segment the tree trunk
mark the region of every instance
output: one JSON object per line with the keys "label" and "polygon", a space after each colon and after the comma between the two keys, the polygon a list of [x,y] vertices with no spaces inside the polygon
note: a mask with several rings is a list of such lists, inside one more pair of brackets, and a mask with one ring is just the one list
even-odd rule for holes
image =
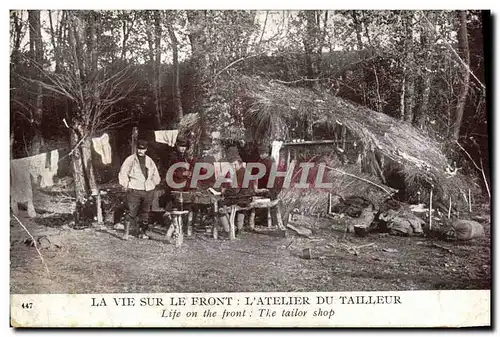
{"label": "tree trunk", "polygon": [[20,62],[20,52],[21,42],[23,30],[23,24],[18,15],[18,11],[11,11],[11,15],[13,19],[14,26],[12,32],[14,36],[13,41],[14,41],[11,56],[11,63],[14,67],[14,72],[16,69]]}
{"label": "tree trunk", "polygon": [[91,74],[95,74],[97,70],[97,52],[96,50],[97,46],[96,42],[97,36],[96,31],[96,27],[98,19],[98,13],[95,11],[90,11],[85,15],[86,41],[87,61],[85,62],[87,66],[86,68],[87,74],[85,75]]}
{"label": "tree trunk", "polygon": [[[121,60],[125,60],[127,51],[127,42],[129,38],[135,19],[135,14],[133,18],[130,18],[131,13],[126,13],[126,11],[122,11],[122,32],[123,36],[122,45],[121,56]],[[130,21],[130,26],[129,24]]]}
{"label": "tree trunk", "polygon": [[123,19],[122,22],[122,31],[123,37],[121,54],[120,60],[124,60],[126,56],[126,44],[129,36],[127,27],[127,23],[125,19]]}
{"label": "tree trunk", "polygon": [[52,15],[52,11],[49,10],[48,12],[50,27],[51,42],[52,44],[54,54],[55,70],[56,73],[60,73],[61,69],[60,60],[60,51],[58,47],[58,43],[56,43],[56,35],[53,24]]}
{"label": "tree trunk", "polygon": [[206,51],[206,37],[205,26],[206,20],[204,11],[188,11],[187,16],[189,24],[189,36],[192,52],[192,69],[194,69],[194,111],[198,113],[200,118],[200,129],[201,133],[199,136],[200,140],[204,140],[209,139],[211,130],[207,130],[208,127],[216,126],[210,122],[210,117],[206,113],[210,107],[211,86],[210,83],[210,58]]}
{"label": "tree trunk", "polygon": [[429,101],[430,94],[431,76],[428,72],[424,71],[422,75],[421,82],[421,100],[419,108],[416,112],[413,121],[413,125],[418,128],[422,129],[424,128],[426,116],[428,115]]}
{"label": "tree trunk", "polygon": [[68,39],[70,50],[70,57],[71,63],[69,66],[73,68],[76,75],[81,82],[85,84],[86,78],[85,65],[83,51],[83,46],[85,41],[83,39],[84,36],[82,32],[83,31],[84,23],[80,16],[83,13],[68,12],[68,19],[69,23],[68,32]]}
{"label": "tree trunk", "polygon": [[10,137],[10,158],[13,159],[13,153],[14,137],[14,128],[11,128]]}
{"label": "tree trunk", "polygon": [[405,116],[405,99],[406,79],[404,74],[406,73],[405,65],[403,68],[403,73],[401,85],[400,102],[400,113],[399,118],[400,120],[404,120]]}
{"label": "tree trunk", "polygon": [[405,14],[405,51],[406,55],[405,60],[405,93],[404,106],[405,104],[404,113],[404,120],[411,122],[413,121],[414,95],[414,75],[415,71],[414,56],[413,31],[413,12],[409,11]]}
{"label": "tree trunk", "polygon": [[167,21],[167,27],[171,42],[173,55],[173,73],[174,71],[173,80],[173,93],[174,103],[176,111],[177,122],[180,122],[183,116],[183,110],[181,97],[179,73],[178,50],[178,41],[174,31],[172,22],[170,17]]}
{"label": "tree trunk", "polygon": [[[154,97],[155,99],[154,105],[155,113],[155,121],[158,128],[162,124],[161,117],[158,112],[158,104],[159,100],[158,95],[158,86],[157,79],[158,79],[157,75],[155,57],[156,53],[155,48],[155,39],[152,34],[150,29],[146,29],[146,35],[148,46],[148,54],[150,69],[151,71],[150,76],[152,80],[151,85],[152,83]],[[149,24],[153,18],[155,17],[151,15],[151,11],[146,11],[146,20]]]}
{"label": "tree trunk", "polygon": [[[318,36],[317,36],[315,11],[311,10],[307,10],[303,12],[306,20],[306,33],[303,39],[304,48],[306,59],[306,63],[307,77],[311,79],[315,77],[315,59],[314,51],[317,44]],[[311,81],[307,84],[312,87],[314,83]]]}
{"label": "tree trunk", "polygon": [[[354,10],[350,12],[352,17],[356,33],[357,43],[357,47],[360,52],[365,48],[362,39],[362,23],[359,19],[358,12]],[[367,104],[366,95],[368,79],[368,73],[363,66],[360,67],[361,77],[365,80],[360,83],[359,87],[361,90],[361,94],[363,98],[363,103],[366,107]]]}
{"label": "tree trunk", "polygon": [[459,11],[459,17],[460,25],[458,33],[458,43],[459,55],[463,60],[468,67],[462,66],[461,71],[463,78],[462,86],[461,86],[456,108],[454,125],[453,128],[453,140],[458,140],[459,138],[462,122],[464,110],[469,89],[470,75],[469,71],[470,57],[469,52],[467,30],[466,11]]}
{"label": "tree trunk", "polygon": [[351,10],[351,14],[353,21],[356,33],[357,42],[357,46],[359,51],[363,50],[362,33],[362,27],[361,23],[358,18],[358,14],[354,9],[352,12]]}
{"label": "tree trunk", "polygon": [[91,141],[90,137],[86,137],[81,146],[82,152],[83,166],[88,183],[88,186],[92,194],[97,194],[97,185],[94,168],[92,160],[91,151]]}
{"label": "tree trunk", "polygon": [[138,132],[138,127],[134,126],[132,130],[131,145],[131,153],[132,155],[136,154],[137,150]]}
{"label": "tree trunk", "polygon": [[[420,79],[420,104],[418,109],[415,113],[413,121],[413,125],[418,128],[423,129],[428,112],[430,92],[430,87],[432,79],[432,73],[430,72],[431,62],[431,53],[429,41],[429,29],[427,25],[422,25],[420,32],[421,50],[424,52],[420,58],[420,62],[423,66],[424,69],[422,69]],[[432,20],[430,12],[428,18]]]}
{"label": "tree trunk", "polygon": [[[30,150],[31,155],[39,154],[44,144],[43,137],[41,131],[43,104],[42,88],[40,84],[36,84],[35,89],[36,95],[34,99],[34,107],[31,118],[32,120],[32,126],[34,131],[34,135],[31,141]],[[28,14],[30,38],[30,54],[36,64],[40,65],[43,61],[43,48],[41,32],[40,15],[40,10],[29,10]],[[40,75],[37,73],[32,75],[36,78],[40,78]]]}
{"label": "tree trunk", "polygon": [[161,104],[161,38],[162,34],[161,23],[161,15],[160,11],[156,10],[154,12],[154,28],[155,48],[155,67],[154,65],[155,73],[155,87],[156,91],[155,96],[155,102],[158,127],[161,128],[164,122],[163,119],[163,114]]}
{"label": "tree trunk", "polygon": [[85,180],[85,174],[83,165],[81,149],[79,145],[78,148],[75,148],[80,140],[79,136],[75,130],[71,130],[70,137],[70,144],[72,149],[74,149],[71,158],[71,164],[74,182],[76,201],[84,204],[87,193],[86,185]]}
{"label": "tree trunk", "polygon": [[369,33],[368,26],[366,18],[366,11],[362,11],[363,17],[363,24],[365,32],[365,36],[367,40],[369,48],[371,45],[371,39]]}

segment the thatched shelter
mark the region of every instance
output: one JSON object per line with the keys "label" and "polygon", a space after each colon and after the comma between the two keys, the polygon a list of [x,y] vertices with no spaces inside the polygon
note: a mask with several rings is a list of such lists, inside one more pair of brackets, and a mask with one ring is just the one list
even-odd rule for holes
{"label": "thatched shelter", "polygon": [[[220,93],[228,101],[226,114],[230,114],[232,123],[223,125],[220,129],[222,137],[227,138],[244,139],[257,142],[269,142],[273,140],[290,141],[295,138],[336,140],[330,144],[316,147],[311,151],[322,154],[319,159],[341,167],[342,171],[365,177],[378,184],[389,186],[403,192],[398,196],[407,201],[428,201],[428,193],[432,189],[436,201],[448,205],[450,196],[457,207],[462,207],[470,188],[473,194],[478,192],[477,186],[468,178],[452,168],[452,164],[442,151],[440,144],[409,124],[335,96],[325,90],[307,88],[284,84],[278,81],[240,75],[231,75],[220,81]],[[196,119],[187,115],[180,127],[196,128]],[[331,178],[337,180],[336,188],[342,189],[343,183],[337,171]],[[351,188],[350,193],[365,193]],[[346,176],[343,180],[352,180],[352,177]],[[342,161],[334,157],[343,157]]]}

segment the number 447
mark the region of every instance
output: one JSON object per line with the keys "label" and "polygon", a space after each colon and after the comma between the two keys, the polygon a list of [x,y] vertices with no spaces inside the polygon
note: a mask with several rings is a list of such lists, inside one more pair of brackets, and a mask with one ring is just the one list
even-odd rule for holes
{"label": "number 447", "polygon": [[22,305],[21,305],[23,309],[31,309],[33,307],[33,303],[29,302],[31,303],[22,303]]}

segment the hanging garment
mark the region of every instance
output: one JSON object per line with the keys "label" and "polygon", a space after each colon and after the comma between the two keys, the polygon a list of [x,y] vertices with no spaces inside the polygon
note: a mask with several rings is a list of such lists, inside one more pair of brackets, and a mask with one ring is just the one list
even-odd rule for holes
{"label": "hanging garment", "polygon": [[11,178],[10,187],[11,207],[14,214],[18,214],[18,203],[28,203],[28,217],[35,217],[36,214],[33,203],[33,196],[30,173],[30,162],[29,158],[20,158],[22,159],[11,160],[10,165],[10,176]]}
{"label": "hanging garment", "polygon": [[20,158],[22,159],[26,159],[29,163],[29,172],[30,172],[33,179],[36,184],[40,184],[41,180],[40,180],[42,175],[46,168],[47,158],[47,153],[44,153],[40,154],[24,158]]}
{"label": "hanging garment", "polygon": [[10,161],[10,175],[11,179],[10,184],[11,207],[14,214],[18,214],[18,203],[27,203],[28,217],[35,217],[36,214],[33,203],[33,196],[30,167],[32,166],[31,157],[16,159]]}
{"label": "hanging garment", "polygon": [[276,163],[279,163],[279,160],[280,150],[283,144],[283,142],[281,141],[273,141],[272,144],[271,156],[274,158]]}
{"label": "hanging garment", "polygon": [[58,150],[54,150],[46,154],[46,164],[44,168],[40,170],[39,174],[41,178],[40,183],[40,187],[49,187],[54,185],[53,177],[56,175],[58,170],[59,152]]}
{"label": "hanging garment", "polygon": [[17,203],[27,203],[28,211],[28,216],[35,218],[36,214],[33,203],[33,199],[32,180],[43,188],[53,186],[53,179],[58,170],[59,153],[58,149],[53,151],[19,159],[14,159],[10,161],[10,174],[11,180],[10,184],[11,206],[14,213],[18,212]]}
{"label": "hanging garment", "polygon": [[159,143],[163,143],[168,145],[172,147],[175,146],[178,134],[178,130],[160,130],[158,131],[154,131],[155,135],[155,141]]}
{"label": "hanging garment", "polygon": [[93,142],[94,149],[101,157],[102,163],[105,165],[111,164],[112,160],[111,147],[109,143],[109,137],[107,133],[104,133],[101,137],[93,138],[92,139],[92,144]]}

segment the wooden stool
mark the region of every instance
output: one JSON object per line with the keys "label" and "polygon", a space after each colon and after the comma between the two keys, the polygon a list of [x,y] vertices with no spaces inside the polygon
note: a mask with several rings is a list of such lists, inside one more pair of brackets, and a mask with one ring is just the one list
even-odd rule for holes
{"label": "wooden stool", "polygon": [[[183,232],[183,225],[182,216],[186,214],[190,214],[192,212],[185,210],[187,211],[169,211],[165,212],[165,215],[169,215],[170,216],[172,220],[171,225],[173,228],[173,235],[175,238],[175,246],[180,248],[181,244],[182,246],[184,233]],[[169,237],[170,227],[165,235],[165,239]],[[188,217],[188,222],[189,220],[189,215]],[[189,232],[189,227],[188,229],[188,234]]]}
{"label": "wooden stool", "polygon": [[[267,224],[268,228],[276,227],[281,230],[285,230],[282,219],[281,210],[280,199],[273,200],[267,199],[258,199],[250,203],[248,207],[251,211],[249,219],[249,225],[252,230],[255,228],[255,219],[256,209],[267,209]],[[273,225],[272,212],[273,207],[276,211],[277,223]]]}
{"label": "wooden stool", "polygon": [[[219,217],[221,221],[221,222],[227,220],[229,223],[229,239],[233,241],[236,237],[235,232],[235,220],[236,214],[240,207],[236,205],[232,205],[230,206],[225,206],[218,209]],[[214,235],[214,239],[217,239],[218,235],[217,232],[216,225],[213,230]]]}

